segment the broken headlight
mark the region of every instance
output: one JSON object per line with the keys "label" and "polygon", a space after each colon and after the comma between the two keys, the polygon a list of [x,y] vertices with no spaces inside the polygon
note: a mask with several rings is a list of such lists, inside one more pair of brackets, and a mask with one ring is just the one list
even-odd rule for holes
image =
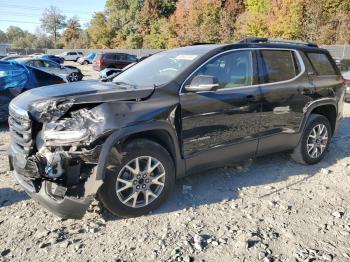
{"label": "broken headlight", "polygon": [[59,100],[47,100],[34,102],[33,104],[29,106],[29,110],[32,116],[38,121],[42,123],[45,123],[59,119],[61,117],[73,106],[74,102],[73,100],[61,100],[57,99]]}
{"label": "broken headlight", "polygon": [[83,143],[88,144],[92,141],[105,119],[97,110],[80,109],[80,110],[70,113],[70,117],[66,117],[56,122],[45,123],[42,134],[42,138],[46,146],[54,146],[65,145],[70,146],[79,144]]}

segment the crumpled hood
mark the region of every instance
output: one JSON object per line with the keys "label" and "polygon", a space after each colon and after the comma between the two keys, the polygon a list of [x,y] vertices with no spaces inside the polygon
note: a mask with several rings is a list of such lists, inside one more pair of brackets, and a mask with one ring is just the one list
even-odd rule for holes
{"label": "crumpled hood", "polygon": [[123,100],[145,99],[153,93],[155,87],[137,87],[137,88],[126,86],[120,86],[110,82],[101,82],[97,80],[92,80],[90,81],[83,81],[72,83],[54,85],[41,87],[29,90],[16,97],[12,102],[16,106],[28,111],[28,107],[34,102],[51,99],[52,98],[66,98],[75,102],[73,103],[75,104],[94,103]]}

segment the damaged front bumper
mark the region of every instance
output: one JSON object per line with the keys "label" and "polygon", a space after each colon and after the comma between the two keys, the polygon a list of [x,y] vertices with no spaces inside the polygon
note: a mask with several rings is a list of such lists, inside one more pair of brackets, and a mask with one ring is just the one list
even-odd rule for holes
{"label": "damaged front bumper", "polygon": [[[43,206],[50,211],[56,215],[62,218],[74,218],[78,219],[83,217],[90,204],[93,199],[92,196],[80,199],[76,199],[65,196],[59,200],[53,193],[53,188],[57,189],[57,185],[52,182],[48,181],[42,181],[39,191],[37,192],[34,185],[29,181],[25,181],[21,175],[14,171],[14,176],[19,185],[24,189],[29,196],[39,202]],[[61,188],[59,189],[65,191],[67,188]]]}
{"label": "damaged front bumper", "polygon": [[86,181],[76,185],[67,187],[52,181],[41,178],[39,174],[30,174],[30,178],[28,171],[17,166],[13,159],[11,153],[9,156],[10,166],[13,171],[14,178],[17,182],[25,191],[29,196],[39,202],[40,204],[53,213],[58,216],[65,219],[70,218],[78,219],[83,217],[94,198],[97,191],[102,184],[102,181],[96,181],[96,172],[92,172],[91,176]]}

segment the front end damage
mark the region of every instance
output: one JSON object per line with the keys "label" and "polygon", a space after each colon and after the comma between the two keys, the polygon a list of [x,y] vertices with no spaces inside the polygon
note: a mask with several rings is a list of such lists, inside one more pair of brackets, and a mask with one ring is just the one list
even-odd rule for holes
{"label": "front end damage", "polygon": [[80,108],[75,106],[72,100],[59,101],[46,100],[32,105],[29,113],[11,104],[9,122],[11,132],[10,163],[14,170],[14,177],[30,196],[38,201],[45,207],[57,215],[64,218],[81,218],[90,204],[99,188],[103,184],[101,180],[96,179],[96,167],[98,163],[98,159],[102,146],[103,137],[108,134],[104,112],[103,104]]}

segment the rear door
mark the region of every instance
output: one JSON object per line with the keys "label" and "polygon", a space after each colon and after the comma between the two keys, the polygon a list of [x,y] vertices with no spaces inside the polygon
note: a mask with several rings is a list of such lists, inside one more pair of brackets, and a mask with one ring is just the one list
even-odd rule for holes
{"label": "rear door", "polygon": [[54,74],[60,74],[65,73],[67,72],[63,69],[62,69],[60,65],[52,61],[45,60],[44,62],[44,60],[42,61],[46,70],[44,71]]}
{"label": "rear door", "polygon": [[301,54],[298,50],[278,49],[258,49],[259,67],[259,78],[262,95],[262,109],[260,131],[260,138],[259,142],[258,155],[286,150],[294,147],[298,142],[298,133],[301,127],[304,114],[303,110],[306,105],[312,101],[315,93],[314,87],[308,76]]}
{"label": "rear door", "polygon": [[[260,93],[259,88],[256,84],[256,67],[255,52],[250,50],[234,50],[214,57],[194,72],[184,84],[180,93],[180,101],[181,105],[183,153],[186,159],[187,170],[191,170],[200,166],[205,167],[219,166],[225,162],[238,160],[255,156],[258,143],[258,135],[260,120],[260,103],[259,99]],[[218,90],[212,91],[188,92],[184,88],[191,83],[192,79],[199,75],[203,75],[217,77],[219,84]]]}

